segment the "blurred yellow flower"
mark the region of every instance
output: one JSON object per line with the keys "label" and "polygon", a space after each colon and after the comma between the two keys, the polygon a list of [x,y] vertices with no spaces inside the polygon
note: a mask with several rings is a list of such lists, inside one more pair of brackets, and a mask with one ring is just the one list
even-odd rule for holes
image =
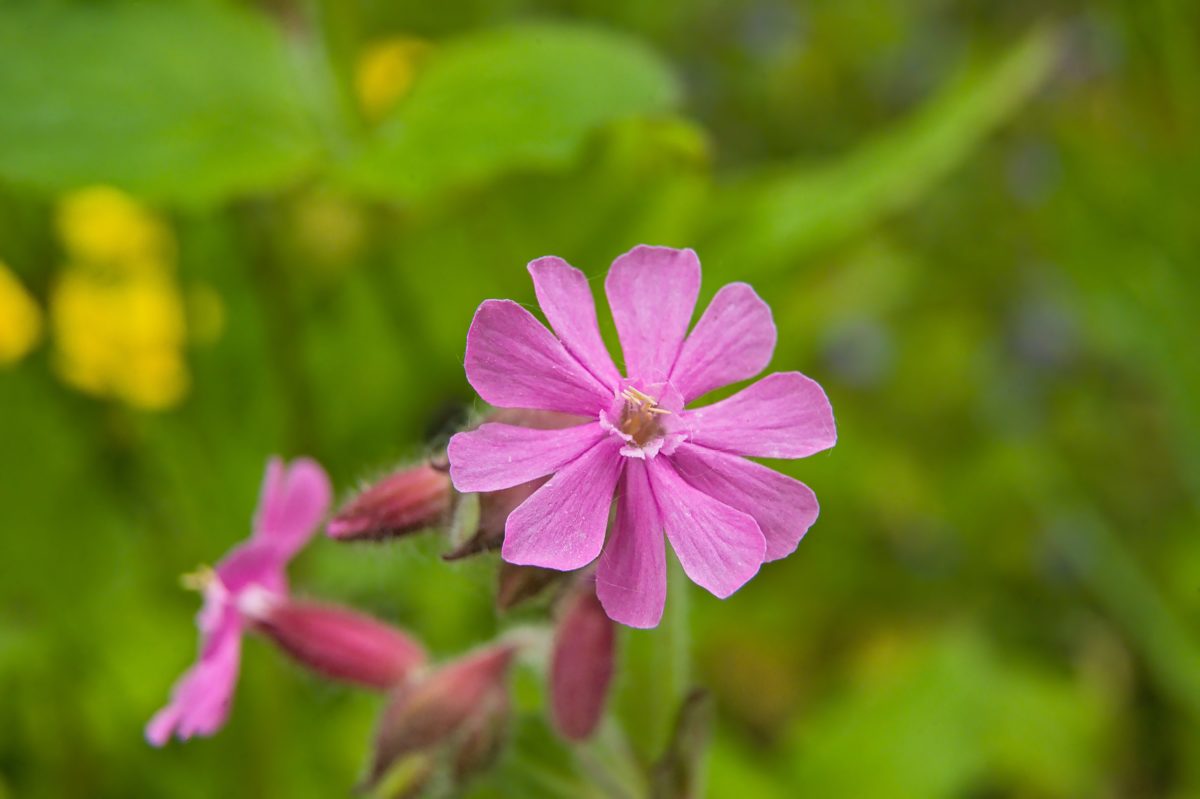
{"label": "blurred yellow flower", "polygon": [[56,221],[59,234],[69,256],[74,260],[96,263],[122,263],[149,260],[161,261],[173,257],[171,235],[166,226],[150,212],[125,193],[111,187],[97,186],[73,192],[60,201]]}
{"label": "blurred yellow flower", "polygon": [[186,330],[184,301],[172,271],[173,242],[168,227],[133,199],[113,189],[97,188],[72,194],[61,202],[58,218],[60,234],[72,260],[59,276],[50,296],[50,316],[56,344],[55,367],[66,383],[95,396],[112,397],[144,410],[162,410],[177,404],[188,390],[190,380],[184,357]]}
{"label": "blurred yellow flower", "polygon": [[17,277],[4,263],[0,260],[0,366],[12,364],[24,357],[40,340],[43,324],[41,310]]}
{"label": "blurred yellow flower", "polygon": [[368,118],[374,121],[379,119],[397,103],[411,88],[419,68],[431,49],[431,45],[426,41],[411,37],[397,36],[382,40],[368,47],[359,57],[355,77],[355,87],[361,107]]}
{"label": "blurred yellow flower", "polygon": [[51,311],[57,347],[56,365],[65,382],[92,395],[115,397],[141,409],[160,410],[176,404],[187,391],[189,380],[182,353],[185,333],[183,308],[179,291],[167,274],[154,275],[143,273],[123,278],[78,264],[64,270],[51,296]]}

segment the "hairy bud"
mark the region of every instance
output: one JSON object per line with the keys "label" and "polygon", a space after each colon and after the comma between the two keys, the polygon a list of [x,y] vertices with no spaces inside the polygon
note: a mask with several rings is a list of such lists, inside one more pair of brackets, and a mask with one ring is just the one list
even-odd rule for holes
{"label": "hairy bud", "polygon": [[343,507],[326,526],[329,537],[341,540],[378,539],[399,536],[442,523],[448,515],[452,499],[452,490],[449,475],[429,463],[394,472],[368,487]]}

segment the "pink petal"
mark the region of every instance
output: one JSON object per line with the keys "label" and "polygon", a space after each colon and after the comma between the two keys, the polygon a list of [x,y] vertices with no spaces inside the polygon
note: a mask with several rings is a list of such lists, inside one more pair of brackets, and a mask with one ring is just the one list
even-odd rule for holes
{"label": "pink petal", "polygon": [[752,516],[759,525],[766,541],[765,560],[770,561],[782,558],[792,553],[807,530],[817,519],[819,508],[815,494],[804,483],[741,457],[685,443],[672,456],[672,460],[679,474],[693,487],[727,505]]}
{"label": "pink petal", "polygon": [[606,437],[559,472],[509,515],[501,557],[516,565],[529,565],[566,571],[580,568],[596,558],[602,548],[614,491],[625,458],[619,456],[620,440]]}
{"label": "pink petal", "polygon": [[194,735],[206,736],[215,733],[227,719],[237,679],[240,661],[241,641],[241,625],[226,625],[205,643],[201,657],[177,682],[173,688],[170,702],[151,719],[144,731],[148,742],[155,746],[163,746],[174,734],[184,741]]}
{"label": "pink petal", "polygon": [[267,468],[259,506],[255,519],[255,538],[272,542],[284,561],[288,560],[310,539],[329,510],[332,498],[332,490],[329,478],[319,464],[309,458],[297,458],[285,470],[279,459],[272,459]]}
{"label": "pink petal", "polygon": [[688,402],[712,390],[753,377],[763,370],[770,361],[776,342],[776,330],[769,307],[746,283],[730,283],[719,290],[684,343],[672,371],[670,381]]}
{"label": "pink petal", "polygon": [[605,287],[624,355],[626,376],[649,382],[663,381],[670,374],[685,337],[699,292],[701,273],[699,261],[694,251],[641,245],[615,259],[606,279]]}
{"label": "pink petal", "polygon": [[777,458],[801,458],[833,446],[836,441],[836,429],[830,404],[824,392],[816,382],[797,372],[773,373],[721,402],[684,412],[683,417],[692,431],[690,441],[703,446],[740,455]]}
{"label": "pink petal", "polygon": [[[280,592],[286,590],[286,577],[285,572],[286,560],[272,541],[259,538],[246,541],[233,549],[217,564],[215,570],[225,590],[235,593],[250,585],[259,585],[271,591]],[[223,613],[223,607],[218,610]]]}
{"label": "pink petal", "polygon": [[527,266],[533,280],[538,302],[552,329],[568,352],[604,385],[615,389],[619,382],[620,376],[600,335],[592,292],[585,275],[560,258],[549,255],[532,262]]}
{"label": "pink petal", "polygon": [[452,480],[456,489],[462,492],[488,492],[512,487],[557,471],[589,449],[606,434],[596,421],[577,426],[557,429],[534,429],[498,423],[486,423],[474,430],[457,434],[451,438],[448,448]]}
{"label": "pink petal", "polygon": [[726,598],[756,574],[764,559],[765,539],[759,527],[752,517],[718,501],[690,485],[682,479],[665,456],[647,463],[650,482],[666,534],[686,574],[695,582],[720,598]]}
{"label": "pink petal", "polygon": [[268,509],[279,504],[279,498],[283,496],[285,490],[286,468],[284,461],[281,457],[273,456],[268,461],[260,489],[258,502],[253,519],[253,530],[263,529]]}
{"label": "pink petal", "polygon": [[468,331],[465,359],[466,374],[470,383],[487,403],[504,408],[526,408],[573,413],[594,416],[612,402],[613,392],[583,367],[537,319],[519,304],[506,300],[488,300],[481,304]]}
{"label": "pink petal", "polygon": [[617,501],[617,512],[611,535],[599,561],[596,574],[596,592],[609,618],[632,627],[649,628],[657,626],[663,613],[667,585],[664,537],[658,511],[648,480],[645,462],[632,458],[627,461],[622,482],[622,491]]}

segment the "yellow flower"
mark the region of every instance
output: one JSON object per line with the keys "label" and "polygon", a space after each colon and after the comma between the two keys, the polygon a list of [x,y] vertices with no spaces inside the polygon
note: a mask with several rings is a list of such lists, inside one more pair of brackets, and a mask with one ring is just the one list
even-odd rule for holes
{"label": "yellow flower", "polygon": [[90,266],[72,265],[61,274],[51,298],[51,312],[57,347],[55,365],[65,382],[92,395],[116,397],[136,407],[152,410],[166,409],[182,399],[190,383],[182,353],[185,334],[183,306],[180,293],[164,267],[159,274],[140,272],[122,278]]}
{"label": "yellow flower", "polygon": [[143,410],[163,410],[176,404],[186,395],[190,380],[184,356],[186,329],[184,301],[172,269],[174,242],[166,225],[128,196],[109,188],[97,188],[71,194],[60,205],[58,218],[60,235],[72,260],[57,279],[50,298],[50,315],[56,346],[54,365],[65,382],[94,396],[111,397]]}
{"label": "yellow flower", "polygon": [[359,56],[355,77],[355,89],[364,114],[371,120],[378,120],[398,102],[410,89],[420,66],[432,48],[428,42],[412,37],[398,36],[382,40],[370,46]]}
{"label": "yellow flower", "polygon": [[173,257],[170,232],[162,222],[128,195],[112,187],[96,186],[73,192],[60,201],[56,220],[60,237],[69,256],[74,260],[92,263],[129,264],[148,260],[163,261]]}
{"label": "yellow flower", "polygon": [[43,323],[41,310],[17,277],[4,263],[0,260],[0,366],[12,364],[24,357],[40,340]]}

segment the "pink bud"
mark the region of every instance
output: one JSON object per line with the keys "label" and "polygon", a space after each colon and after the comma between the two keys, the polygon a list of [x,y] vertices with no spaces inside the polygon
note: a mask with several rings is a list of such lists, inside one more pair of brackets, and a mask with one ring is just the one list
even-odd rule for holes
{"label": "pink bud", "polygon": [[252,595],[240,610],[253,621],[254,629],[269,638],[296,661],[324,677],[357,684],[373,689],[386,690],[402,683],[426,661],[424,651],[418,643],[398,629],[371,617],[342,607],[299,601],[277,596],[261,597]]}
{"label": "pink bud", "polygon": [[569,597],[557,629],[551,658],[550,675],[550,694],[552,714],[555,725],[562,735],[573,740],[583,740],[591,735],[602,717],[614,666],[615,628],[596,596],[593,585],[589,582],[584,584]]}
{"label": "pink bud", "polygon": [[375,539],[397,536],[439,524],[444,520],[450,508],[452,494],[449,474],[428,463],[394,472],[366,489],[341,509],[326,527],[329,536],[341,540]]}
{"label": "pink bud", "polygon": [[378,731],[367,786],[373,786],[385,775],[392,765],[411,753],[436,747],[480,722],[480,714],[494,714],[498,697],[505,694],[505,678],[515,650],[512,645],[504,644],[486,648],[445,665],[418,683],[398,688],[383,715]]}

